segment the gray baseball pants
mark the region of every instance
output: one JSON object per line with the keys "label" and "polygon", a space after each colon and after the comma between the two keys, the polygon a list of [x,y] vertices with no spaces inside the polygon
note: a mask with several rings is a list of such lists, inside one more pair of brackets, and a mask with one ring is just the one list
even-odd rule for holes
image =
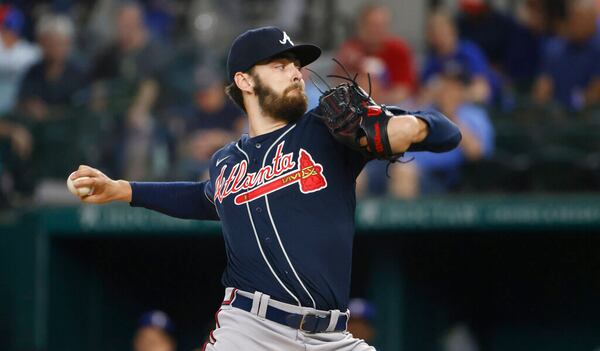
{"label": "gray baseball pants", "polygon": [[[354,338],[348,331],[316,333],[308,333],[265,319],[256,314],[224,304],[215,315],[216,327],[210,334],[208,340],[203,347],[203,351],[375,351],[374,347],[369,346],[364,340]],[[285,305],[286,310],[303,309],[299,307],[271,300],[270,304],[276,304],[278,308]],[[253,294],[237,290],[237,293],[243,294],[252,298]],[[231,288],[227,288],[225,300],[231,295]]]}

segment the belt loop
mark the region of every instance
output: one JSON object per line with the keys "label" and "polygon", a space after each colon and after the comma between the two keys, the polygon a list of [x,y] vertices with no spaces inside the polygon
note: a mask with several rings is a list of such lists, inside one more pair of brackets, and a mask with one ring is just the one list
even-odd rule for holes
{"label": "belt loop", "polygon": [[349,309],[347,309],[345,313],[346,317],[345,326],[344,330],[347,330],[348,328],[348,323],[350,319],[351,313]]}
{"label": "belt loop", "polygon": [[330,317],[329,324],[326,330],[327,332],[331,332],[334,331],[337,324],[338,319],[340,315],[340,311],[336,309],[337,310],[331,310],[330,313]]}
{"label": "belt loop", "polygon": [[267,308],[269,303],[270,297],[270,296],[266,294],[262,294],[260,298],[260,304],[259,306],[257,315],[261,318],[265,318],[266,316]]}
{"label": "belt loop", "polygon": [[225,289],[225,295],[223,299],[223,301],[227,301],[230,300],[232,292],[234,289],[235,288],[231,288],[229,287]]}
{"label": "belt loop", "polygon": [[236,288],[232,288],[232,289],[227,288],[226,291],[225,297],[222,303],[222,305],[230,305],[235,299],[237,290]]}
{"label": "belt loop", "polygon": [[263,294],[257,291],[254,292],[254,293],[251,310],[249,311],[253,314],[258,314],[259,307],[261,300],[261,298]]}

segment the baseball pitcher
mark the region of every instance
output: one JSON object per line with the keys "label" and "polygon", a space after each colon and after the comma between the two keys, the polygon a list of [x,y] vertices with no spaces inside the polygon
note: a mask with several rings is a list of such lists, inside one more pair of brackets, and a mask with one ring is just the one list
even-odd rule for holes
{"label": "baseball pitcher", "polygon": [[308,111],[301,68],[318,59],[322,51],[316,45],[295,45],[286,32],[274,27],[264,27],[247,31],[237,37],[230,48],[227,65],[229,84],[226,92],[245,112],[248,118],[248,132],[215,153],[211,159],[209,180],[201,182],[167,182],[159,183],[112,180],[96,169],[83,165],[70,176],[75,186],[93,188],[92,193],[81,197],[82,202],[97,204],[122,201],[179,218],[221,221],[228,262],[221,279],[225,289],[224,299],[216,314],[216,329],[209,334],[204,350],[235,351],[374,350],[371,346],[347,333],[348,309],[355,207],[355,180],[366,163],[375,158],[394,161],[406,151],[424,151],[443,152],[455,148],[461,140],[460,129],[437,111],[408,112],[395,107],[378,105],[348,76],[348,82],[324,92],[316,109]]}

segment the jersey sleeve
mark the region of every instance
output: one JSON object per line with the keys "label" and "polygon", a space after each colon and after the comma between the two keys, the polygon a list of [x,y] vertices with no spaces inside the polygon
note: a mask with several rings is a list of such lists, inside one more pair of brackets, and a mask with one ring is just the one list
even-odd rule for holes
{"label": "jersey sleeve", "polygon": [[187,219],[212,220],[220,220],[213,202],[212,197],[213,192],[211,184],[209,180],[201,182],[130,182],[132,190],[132,200],[130,204],[133,207],[141,207],[156,211],[173,217]]}

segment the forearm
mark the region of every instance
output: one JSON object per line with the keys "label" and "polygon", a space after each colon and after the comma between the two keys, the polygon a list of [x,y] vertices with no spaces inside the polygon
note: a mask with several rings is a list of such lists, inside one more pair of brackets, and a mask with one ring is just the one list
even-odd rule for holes
{"label": "forearm", "polygon": [[428,135],[428,125],[422,120],[412,115],[399,115],[391,118],[388,124],[387,130],[391,148],[394,154],[400,154],[406,152],[412,144],[420,142]]}
{"label": "forearm", "polygon": [[163,182],[159,183],[141,182],[131,182],[132,194],[130,204],[134,207],[142,207],[156,211],[174,217],[188,219],[198,219],[217,220],[218,216],[211,199],[209,199],[205,191],[208,182]]}
{"label": "forearm", "polygon": [[[440,112],[434,110],[428,111],[405,111],[396,107],[390,106],[389,110],[396,115],[409,115],[416,118],[427,126],[425,131],[420,123],[418,128],[410,129],[407,136],[398,140],[388,131],[391,145],[399,144],[398,151],[402,152],[407,151],[421,151],[444,152],[454,149],[460,143],[462,136],[458,127]],[[402,126],[391,127],[393,133]],[[389,121],[393,121],[396,117]]]}

